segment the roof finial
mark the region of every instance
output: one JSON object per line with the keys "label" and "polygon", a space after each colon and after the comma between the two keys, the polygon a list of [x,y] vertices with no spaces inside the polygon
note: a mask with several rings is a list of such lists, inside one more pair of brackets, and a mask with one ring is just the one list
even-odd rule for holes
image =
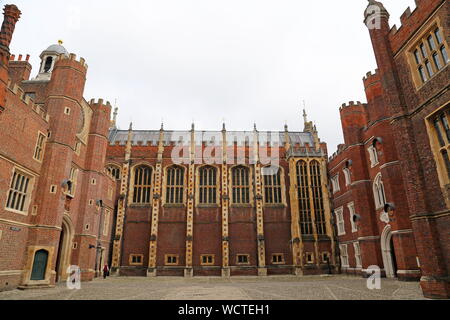
{"label": "roof finial", "polygon": [[132,131],[133,129],[133,124],[134,123],[130,122],[129,131]]}
{"label": "roof finial", "polygon": [[194,132],[195,130],[195,125],[194,120],[191,125],[191,131]]}
{"label": "roof finial", "polygon": [[63,40],[59,39],[61,40],[58,40],[58,44],[61,45],[63,44]]}
{"label": "roof finial", "polygon": [[113,119],[114,123],[116,122],[118,113],[118,107],[115,107],[113,115]]}
{"label": "roof finial", "polygon": [[255,121],[254,126],[254,131],[257,131],[257,125]]}
{"label": "roof finial", "polygon": [[163,131],[164,131],[164,120],[165,119],[161,118],[161,126],[160,130]]}
{"label": "roof finial", "polygon": [[304,122],[306,125],[308,121],[306,109],[306,103],[304,99],[303,101],[303,112]]}

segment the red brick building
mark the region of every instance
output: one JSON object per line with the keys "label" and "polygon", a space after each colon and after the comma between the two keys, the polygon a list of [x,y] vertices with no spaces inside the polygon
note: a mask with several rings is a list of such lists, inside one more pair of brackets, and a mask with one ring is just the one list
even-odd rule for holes
{"label": "red brick building", "polygon": [[21,14],[15,5],[6,5],[4,11],[4,19],[0,34],[0,128],[2,136],[0,140],[0,290],[17,287],[49,286],[67,278],[67,269],[70,264],[80,266],[82,280],[92,279],[103,263],[108,261],[113,224],[115,181],[104,172],[111,106],[103,101],[86,101],[83,97],[87,68],[84,58],[77,60],[75,54],[69,54],[61,44],[51,46],[41,53],[42,62],[36,77],[30,79],[32,68],[26,57],[10,55],[9,48],[15,26]]}
{"label": "red brick building", "polygon": [[374,74],[370,73],[363,79],[367,98],[367,104],[351,102],[342,106],[340,110],[345,142],[329,160],[329,170],[334,197],[334,209],[337,232],[339,237],[341,261],[343,272],[365,274],[368,266],[379,266],[387,277],[397,277],[401,280],[420,280],[425,296],[433,298],[448,298],[450,294],[449,276],[450,262],[450,162],[448,151],[450,144],[450,95],[449,91],[450,77],[449,61],[450,27],[450,2],[443,0],[416,0],[416,8],[412,13],[409,7],[401,17],[402,27],[389,28],[389,14],[380,2],[370,0],[365,15],[365,22],[369,29],[378,68]]}
{"label": "red brick building", "polygon": [[236,275],[315,274],[327,273],[336,270],[336,255],[327,182],[327,159],[326,144],[320,142],[317,132],[312,123],[305,120],[305,132],[289,132],[287,126],[283,132],[259,132],[256,128],[248,132],[229,132],[224,126],[222,131],[213,132],[195,131],[194,124],[191,131],[132,131],[111,130],[107,158],[107,168],[120,182],[117,186],[117,219],[112,264],[114,270],[122,275],[159,276],[232,276]]}

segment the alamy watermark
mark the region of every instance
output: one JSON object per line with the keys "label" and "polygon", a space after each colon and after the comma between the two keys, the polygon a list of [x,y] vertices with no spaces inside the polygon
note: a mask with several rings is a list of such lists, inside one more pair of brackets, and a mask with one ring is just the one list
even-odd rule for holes
{"label": "alamy watermark", "polygon": [[378,266],[369,266],[367,269],[367,273],[369,276],[367,280],[367,288],[370,290],[381,290],[381,268]]}

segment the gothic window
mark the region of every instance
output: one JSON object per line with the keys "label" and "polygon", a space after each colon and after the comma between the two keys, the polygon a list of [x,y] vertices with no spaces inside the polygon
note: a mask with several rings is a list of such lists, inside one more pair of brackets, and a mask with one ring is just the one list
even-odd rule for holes
{"label": "gothic window", "polygon": [[276,168],[276,172],[271,172],[271,168],[263,168],[264,192],[264,199],[266,204],[283,204],[282,194],[282,190],[281,175],[282,171],[281,168]]}
{"label": "gothic window", "polygon": [[232,202],[235,204],[250,204],[250,172],[249,168],[242,166],[238,166],[231,169],[232,181]]}
{"label": "gothic window", "polygon": [[177,166],[172,166],[167,169],[166,192],[166,197],[165,202],[168,204],[183,204],[184,194],[184,168]]}
{"label": "gothic window", "polygon": [[417,72],[416,73],[420,79],[420,84],[425,83],[444,67],[449,62],[446,44],[445,44],[441,34],[441,29],[436,26],[434,26],[423,38],[419,40],[416,46],[412,48],[411,54],[413,58],[412,59],[415,63]]}
{"label": "gothic window", "polygon": [[42,161],[44,150],[45,141],[47,136],[39,132],[38,135],[38,137],[35,148],[34,156],[33,158],[38,161]]}
{"label": "gothic window", "polygon": [[372,168],[378,165],[379,164],[378,153],[376,147],[377,146],[370,146],[368,149],[370,159]]}
{"label": "gothic window", "polygon": [[199,204],[217,204],[217,172],[216,168],[209,166],[204,166],[199,169]]}
{"label": "gothic window", "polygon": [[6,208],[23,213],[25,213],[28,209],[28,204],[30,196],[31,186],[30,188],[31,177],[15,169],[11,182],[10,187],[6,204]]}
{"label": "gothic window", "polygon": [[107,174],[114,179],[119,180],[121,177],[121,171],[119,167],[114,165],[108,165],[106,169]]}
{"label": "gothic window", "polygon": [[341,236],[346,234],[345,229],[345,223],[343,215],[343,209],[342,207],[335,210],[336,222],[337,224],[338,236]]}
{"label": "gothic window", "polygon": [[375,200],[376,209],[378,209],[383,208],[386,203],[386,199],[384,187],[381,174],[377,174],[379,175],[374,179],[373,189]]}
{"label": "gothic window", "polygon": [[322,235],[326,235],[327,232],[326,227],[325,212],[323,199],[322,182],[321,167],[319,162],[314,160],[310,164],[310,168],[311,186],[313,198],[316,226],[317,234]]}
{"label": "gothic window", "polygon": [[308,164],[302,160],[297,163],[297,193],[299,204],[300,221],[301,231],[302,235],[313,235],[312,220],[312,216],[310,198],[309,192],[308,171]]}
{"label": "gothic window", "polygon": [[133,203],[138,204],[150,204],[151,202],[152,173],[152,168],[147,166],[142,165],[135,168],[134,170],[133,199]]}

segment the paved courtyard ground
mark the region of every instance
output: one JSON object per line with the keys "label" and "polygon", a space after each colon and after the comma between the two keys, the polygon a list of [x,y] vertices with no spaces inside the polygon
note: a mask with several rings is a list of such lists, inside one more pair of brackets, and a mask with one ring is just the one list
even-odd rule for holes
{"label": "paved courtyard ground", "polygon": [[21,291],[17,290],[0,292],[0,300],[413,300],[424,299],[418,282],[401,282],[391,279],[382,279],[381,290],[367,290],[366,280],[358,277],[342,276],[309,276],[305,277],[281,276],[264,278],[250,277],[237,277],[226,279],[210,277],[189,279],[161,277],[155,278],[113,277],[106,280],[98,279],[92,282],[82,283],[81,290],[68,290],[64,284],[59,284],[56,288]]}

